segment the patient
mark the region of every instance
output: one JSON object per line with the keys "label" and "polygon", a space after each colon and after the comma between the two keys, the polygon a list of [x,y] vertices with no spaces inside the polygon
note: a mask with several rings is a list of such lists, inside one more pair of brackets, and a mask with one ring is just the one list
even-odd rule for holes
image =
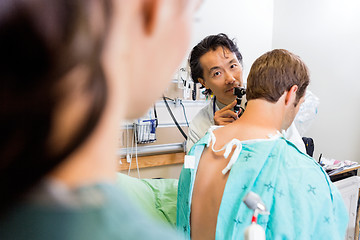
{"label": "patient", "polygon": [[195,156],[195,163],[192,169],[183,169],[179,180],[177,222],[178,228],[193,239],[243,239],[245,227],[250,225],[253,212],[241,201],[250,190],[261,196],[271,215],[259,215],[258,222],[265,230],[267,239],[344,239],[348,218],[346,209],[341,196],[324,171],[312,158],[298,150],[295,145],[284,139],[280,132],[290,126],[304,99],[304,94],[309,83],[308,69],[299,57],[286,50],[277,49],[266,53],[257,59],[253,64],[248,77],[247,86],[247,94],[248,104],[243,116],[232,123],[223,127],[213,127],[195,146],[189,154]]}

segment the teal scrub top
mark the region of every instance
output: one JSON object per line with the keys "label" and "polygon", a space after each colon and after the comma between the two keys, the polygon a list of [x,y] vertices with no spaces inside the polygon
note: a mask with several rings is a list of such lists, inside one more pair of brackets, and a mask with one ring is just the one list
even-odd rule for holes
{"label": "teal scrub top", "polygon": [[97,240],[142,239],[150,240],[167,239],[181,239],[175,230],[152,219],[138,210],[121,190],[115,184],[105,183],[85,187],[78,189],[73,193],[76,198],[86,200],[79,204],[72,206],[67,206],[62,204],[30,201],[17,205],[11,214],[0,220],[0,240],[14,239],[19,240],[23,239],[40,240],[50,239],[55,240]]}

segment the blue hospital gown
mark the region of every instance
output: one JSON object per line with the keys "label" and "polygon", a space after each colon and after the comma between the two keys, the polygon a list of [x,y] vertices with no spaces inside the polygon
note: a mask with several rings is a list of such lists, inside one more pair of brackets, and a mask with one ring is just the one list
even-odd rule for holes
{"label": "blue hospital gown", "polygon": [[[245,228],[250,225],[253,212],[245,206],[242,200],[248,192],[252,191],[260,195],[271,215],[259,215],[258,222],[265,230],[267,240],[274,239],[344,239],[348,221],[347,211],[340,193],[331,181],[326,173],[314,159],[302,153],[290,142],[281,137],[270,140],[256,140],[242,141],[242,149],[235,163],[232,167],[225,187],[217,219],[216,234],[216,239],[243,239]],[[179,179],[177,211],[177,227],[190,239],[190,223],[191,198],[195,179],[196,171],[202,152],[211,139],[210,133],[207,133],[192,149],[189,154],[195,156],[195,169],[187,169],[183,168]]]}

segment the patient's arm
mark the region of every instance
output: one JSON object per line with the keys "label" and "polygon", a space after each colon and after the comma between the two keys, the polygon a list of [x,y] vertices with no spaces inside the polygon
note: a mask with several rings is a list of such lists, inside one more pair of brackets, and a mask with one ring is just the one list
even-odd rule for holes
{"label": "patient's arm", "polygon": [[221,172],[223,168],[227,165],[228,161],[222,156],[223,152],[219,153],[215,153],[208,149],[205,149],[200,161],[194,185],[191,208],[190,225],[191,223],[191,237],[193,240],[202,239],[215,239],[217,219],[223,193],[228,176],[228,174],[224,175]]}

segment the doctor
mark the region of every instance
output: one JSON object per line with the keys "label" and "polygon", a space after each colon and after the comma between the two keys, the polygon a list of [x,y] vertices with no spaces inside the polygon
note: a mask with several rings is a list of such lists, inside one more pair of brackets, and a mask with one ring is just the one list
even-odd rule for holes
{"label": "doctor", "polygon": [[[193,48],[190,54],[189,62],[191,71],[191,77],[195,83],[199,83],[206,88],[205,93],[208,95],[212,94],[214,95],[209,104],[199,111],[190,123],[188,133],[188,139],[186,145],[186,151],[189,152],[191,148],[199,139],[203,137],[211,125],[226,125],[238,119],[241,114],[241,111],[237,114],[232,110],[236,104],[236,97],[233,93],[234,87],[243,87],[243,73],[242,56],[236,45],[226,34],[221,33],[216,35],[210,35],[205,38]],[[306,149],[301,137],[293,122],[290,127],[284,133],[284,137],[294,143],[299,150],[306,153]]]}

